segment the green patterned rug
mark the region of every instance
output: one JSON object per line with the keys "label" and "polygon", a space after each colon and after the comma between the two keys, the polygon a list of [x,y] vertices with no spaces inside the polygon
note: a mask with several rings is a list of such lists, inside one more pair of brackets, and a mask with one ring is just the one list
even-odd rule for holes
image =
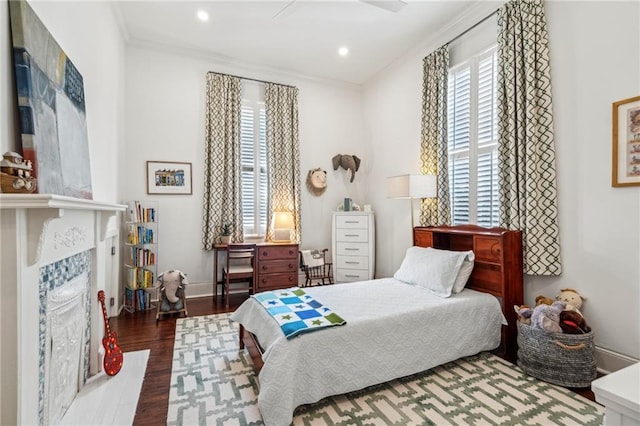
{"label": "green patterned rug", "polygon": [[[517,367],[487,352],[455,361],[422,373],[344,395],[327,398],[315,404],[296,409],[293,425],[439,425],[443,424],[502,425],[602,425],[604,415],[604,408],[566,389],[540,381],[525,374]],[[228,319],[229,313],[177,319],[167,425],[262,425],[262,420],[257,405],[258,384],[248,352],[239,352],[237,324]]]}

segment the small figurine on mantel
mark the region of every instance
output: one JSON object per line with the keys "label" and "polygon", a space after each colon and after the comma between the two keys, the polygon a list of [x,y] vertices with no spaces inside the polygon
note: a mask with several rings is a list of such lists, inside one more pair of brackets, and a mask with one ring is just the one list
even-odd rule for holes
{"label": "small figurine on mantel", "polygon": [[24,162],[23,157],[19,154],[15,152],[6,152],[0,162],[0,188],[2,193],[31,193],[35,192],[37,185],[36,178],[32,176],[32,162],[29,160]]}

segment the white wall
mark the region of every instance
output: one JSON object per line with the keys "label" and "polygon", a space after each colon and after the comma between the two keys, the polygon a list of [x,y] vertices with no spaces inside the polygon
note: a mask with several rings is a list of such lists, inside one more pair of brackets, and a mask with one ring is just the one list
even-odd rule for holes
{"label": "white wall", "polygon": [[[563,275],[556,278],[525,277],[525,301],[532,305],[537,294],[554,297],[561,288],[575,288],[587,297],[583,311],[594,330],[596,343],[600,348],[640,359],[640,188],[611,188],[611,102],[639,95],[640,89],[640,2],[578,2],[546,1],[553,85]],[[398,267],[411,240],[408,201],[385,199],[384,192],[372,188],[383,188],[385,177],[400,173],[419,172],[419,164],[422,58],[458,33],[461,29],[453,27],[432,42],[412,52],[367,86],[364,95],[366,121],[375,160],[370,178],[370,198],[378,217],[378,237],[377,276],[391,276]],[[485,16],[486,12],[479,10],[459,22],[462,28]],[[399,160],[388,161],[393,156]]]}
{"label": "white wall", "polygon": [[[123,141],[119,172],[122,176],[121,201],[134,200],[153,200],[159,203],[158,271],[174,268],[188,273],[192,291],[212,293],[213,267],[212,253],[201,248],[202,211],[206,73],[210,70],[297,86],[299,90],[299,120],[302,186],[302,247],[330,247],[330,233],[331,213],[345,196],[351,197],[360,204],[365,202],[367,174],[371,160],[365,150],[363,109],[360,90],[356,88],[312,81],[262,70],[248,70],[217,63],[205,57],[131,46],[127,48],[126,71],[126,137]],[[146,164],[147,160],[191,162],[193,170],[193,195],[146,195]],[[331,158],[338,153],[357,155],[364,160],[353,184],[349,183],[346,170],[332,170]],[[308,170],[319,166],[328,171],[328,188],[323,195],[314,198],[303,185]]]}

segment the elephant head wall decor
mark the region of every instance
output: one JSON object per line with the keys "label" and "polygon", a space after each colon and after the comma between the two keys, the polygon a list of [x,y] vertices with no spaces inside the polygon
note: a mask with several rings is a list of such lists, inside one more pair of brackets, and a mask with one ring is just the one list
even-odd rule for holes
{"label": "elephant head wall decor", "polygon": [[332,158],[333,167],[336,171],[340,166],[346,170],[350,170],[351,172],[350,182],[353,182],[355,177],[355,173],[359,168],[361,160],[357,156],[353,155],[346,155],[338,154]]}

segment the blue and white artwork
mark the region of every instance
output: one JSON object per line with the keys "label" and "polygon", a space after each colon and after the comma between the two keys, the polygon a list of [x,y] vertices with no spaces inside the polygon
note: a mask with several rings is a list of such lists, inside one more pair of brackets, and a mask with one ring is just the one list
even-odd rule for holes
{"label": "blue and white artwork", "polygon": [[22,0],[9,2],[13,44],[13,55],[16,74],[17,97],[20,117],[23,159],[32,161],[34,173],[37,178],[38,192],[92,199],[92,191],[83,79],[81,74],[51,35],[27,2]]}

